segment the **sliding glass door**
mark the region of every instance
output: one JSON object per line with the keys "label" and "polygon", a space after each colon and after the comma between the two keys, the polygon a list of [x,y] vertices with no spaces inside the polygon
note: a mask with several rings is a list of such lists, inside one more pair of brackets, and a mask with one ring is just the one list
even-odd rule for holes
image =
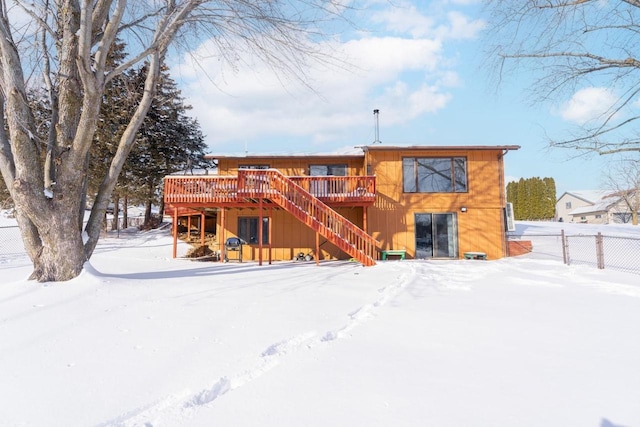
{"label": "sliding glass door", "polygon": [[415,215],[416,255],[416,259],[435,258],[458,258],[457,217],[455,213],[420,213]]}

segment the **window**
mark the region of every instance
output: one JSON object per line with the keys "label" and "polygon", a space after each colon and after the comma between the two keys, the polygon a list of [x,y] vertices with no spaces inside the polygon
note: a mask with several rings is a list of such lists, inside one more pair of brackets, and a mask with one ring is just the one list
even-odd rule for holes
{"label": "window", "polygon": [[435,193],[436,192],[467,192],[467,181],[466,158],[458,157],[456,158],[403,158],[403,186],[404,192],[412,193],[419,192]]}
{"label": "window", "polygon": [[435,258],[458,258],[458,242],[457,217],[455,213],[415,213],[415,220],[416,252],[416,259]]}
{"label": "window", "polygon": [[309,170],[310,171],[309,176],[347,176],[347,164],[327,164],[325,165],[310,165]]}
{"label": "window", "polygon": [[[258,244],[258,240],[259,228],[258,230],[259,217],[238,217],[238,237],[250,244]],[[269,244],[269,218],[263,218],[262,231],[262,244]]]}
{"label": "window", "polygon": [[271,168],[269,166],[269,165],[239,165],[239,169],[258,169],[262,170]]}
{"label": "window", "polygon": [[[333,194],[341,194],[345,192],[345,182],[339,179],[321,179],[319,180],[314,180],[310,182],[309,192],[318,197],[326,197]],[[310,176],[347,176],[347,164],[326,164],[324,165],[310,165],[309,168]]]}
{"label": "window", "polygon": [[571,202],[566,202],[565,207],[567,209],[571,209],[572,207],[572,206]]}
{"label": "window", "polygon": [[595,217],[597,219],[601,219],[602,217],[602,215],[600,214],[596,214]]}

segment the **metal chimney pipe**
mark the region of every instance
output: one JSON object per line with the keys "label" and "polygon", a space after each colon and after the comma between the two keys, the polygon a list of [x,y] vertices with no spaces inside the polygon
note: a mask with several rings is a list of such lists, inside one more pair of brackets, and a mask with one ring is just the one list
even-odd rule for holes
{"label": "metal chimney pipe", "polygon": [[374,109],[373,112],[374,116],[374,120],[375,136],[374,144],[382,142],[379,139],[379,109]]}

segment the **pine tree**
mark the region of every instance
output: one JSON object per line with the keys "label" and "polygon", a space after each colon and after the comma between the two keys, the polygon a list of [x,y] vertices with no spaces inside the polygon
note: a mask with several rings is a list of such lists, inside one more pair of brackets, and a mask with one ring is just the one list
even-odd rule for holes
{"label": "pine tree", "polygon": [[[138,133],[137,140],[126,167],[127,194],[131,201],[145,206],[145,224],[148,225],[152,219],[152,206],[160,204],[163,179],[166,175],[189,168],[211,168],[210,162],[203,159],[206,146],[203,135],[197,121],[187,116],[186,113],[191,107],[185,104],[177,85],[170,76],[168,67],[163,66],[157,89],[157,94],[147,115]],[[141,80],[147,72],[141,68],[138,74]]]}
{"label": "pine tree", "polygon": [[[141,88],[132,86],[131,81],[132,70],[118,76],[109,82],[104,91],[99,119],[89,157],[87,185],[88,198],[93,199],[107,173],[110,164],[116,152],[120,138],[132,117],[133,111],[141,96]],[[112,193],[111,198],[114,207],[112,228],[116,228],[119,215],[120,198],[126,195],[126,186],[122,185],[127,170],[123,170]],[[126,44],[120,41],[116,41],[107,59],[107,66],[112,69],[120,65],[126,56]]]}
{"label": "pine tree", "polygon": [[510,182],[507,186],[507,201],[513,203],[514,214],[515,220],[547,220],[553,218],[555,214],[555,206],[556,190],[553,178],[544,178],[535,177],[526,179],[522,178],[517,182]]}
{"label": "pine tree", "polygon": [[555,182],[553,178],[547,177],[543,179],[544,183],[545,192],[544,196],[545,198],[545,202],[544,219],[551,219],[555,218],[556,196],[556,189]]}

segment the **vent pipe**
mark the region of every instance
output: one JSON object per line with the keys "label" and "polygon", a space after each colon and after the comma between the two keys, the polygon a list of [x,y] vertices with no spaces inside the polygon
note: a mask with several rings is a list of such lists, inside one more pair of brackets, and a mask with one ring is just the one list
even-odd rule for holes
{"label": "vent pipe", "polygon": [[374,144],[381,144],[381,142],[379,139],[379,109],[375,109],[373,110],[374,118],[375,139],[373,143]]}

